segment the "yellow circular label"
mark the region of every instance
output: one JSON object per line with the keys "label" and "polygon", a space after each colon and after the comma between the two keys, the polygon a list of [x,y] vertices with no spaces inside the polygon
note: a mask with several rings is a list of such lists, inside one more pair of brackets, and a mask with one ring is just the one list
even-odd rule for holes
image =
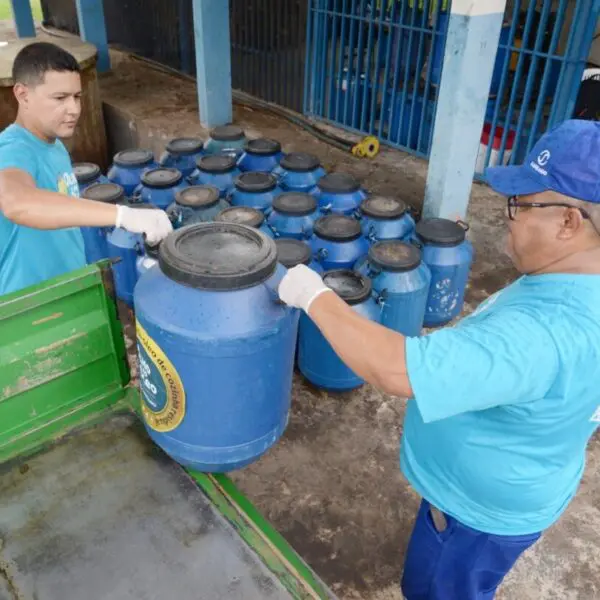
{"label": "yellow circular label", "polygon": [[141,406],[143,417],[149,427],[158,432],[170,432],[180,425],[185,416],[186,401],[184,388],[181,379],[174,366],[156,343],[147,333],[136,319],[137,344],[142,400]]}

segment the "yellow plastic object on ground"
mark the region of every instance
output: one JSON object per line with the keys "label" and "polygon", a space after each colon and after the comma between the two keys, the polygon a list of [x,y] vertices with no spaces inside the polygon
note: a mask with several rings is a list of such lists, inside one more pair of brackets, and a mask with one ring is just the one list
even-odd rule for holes
{"label": "yellow plastic object on ground", "polygon": [[380,147],[379,141],[376,137],[372,136],[367,136],[358,143],[352,147],[352,154],[360,158],[366,157],[369,158],[374,158],[378,154]]}

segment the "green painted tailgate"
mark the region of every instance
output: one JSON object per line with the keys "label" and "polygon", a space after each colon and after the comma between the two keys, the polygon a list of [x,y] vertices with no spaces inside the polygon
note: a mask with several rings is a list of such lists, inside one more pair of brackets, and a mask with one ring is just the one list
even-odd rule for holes
{"label": "green painted tailgate", "polygon": [[54,435],[113,405],[124,397],[129,376],[122,330],[116,315],[115,304],[110,297],[113,287],[110,261],[104,261],[31,288],[0,298],[0,462],[34,448]]}

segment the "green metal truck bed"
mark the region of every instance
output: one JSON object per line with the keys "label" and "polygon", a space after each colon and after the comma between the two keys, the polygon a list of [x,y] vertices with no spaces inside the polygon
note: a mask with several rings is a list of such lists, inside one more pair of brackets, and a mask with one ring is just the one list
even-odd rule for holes
{"label": "green metal truck bed", "polygon": [[265,521],[226,476],[187,471],[171,460],[151,441],[138,417],[139,392],[130,385],[121,326],[117,318],[109,263],[100,263],[0,300],[0,600],[152,600],[165,598],[211,600],[325,599],[335,597],[275,530]]}

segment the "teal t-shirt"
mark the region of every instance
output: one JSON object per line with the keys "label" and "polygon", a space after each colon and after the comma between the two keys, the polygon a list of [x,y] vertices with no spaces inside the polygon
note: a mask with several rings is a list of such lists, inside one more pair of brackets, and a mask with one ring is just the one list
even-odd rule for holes
{"label": "teal t-shirt", "polygon": [[[82,234],[78,227],[58,230],[38,230],[12,223],[0,211],[0,296],[82,267],[86,264]],[[15,168],[29,173],[39,188],[79,197],[79,191],[69,155],[63,143],[58,140],[51,144],[44,142],[19,125],[13,124],[0,133],[0,169]]]}
{"label": "teal t-shirt", "polygon": [[584,470],[586,445],[600,422],[600,275],[549,274],[523,277],[482,304],[474,313],[453,326],[419,338],[406,339],[407,369],[415,397],[408,402],[400,454],[402,471],[416,490],[433,505],[472,528],[497,535],[518,535],[542,531],[556,521],[575,494]]}

